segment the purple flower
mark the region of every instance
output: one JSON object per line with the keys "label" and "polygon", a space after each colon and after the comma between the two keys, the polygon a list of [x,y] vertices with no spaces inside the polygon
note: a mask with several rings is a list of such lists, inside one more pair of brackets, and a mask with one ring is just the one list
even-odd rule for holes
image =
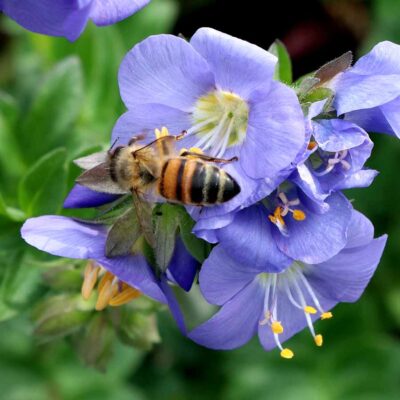
{"label": "purple flower", "polygon": [[277,347],[281,350],[281,357],[292,358],[294,353],[288,348],[283,348],[282,343],[301,330],[308,327],[317,345],[321,347],[323,340],[322,336],[316,333],[314,323],[317,318],[326,319],[332,317],[331,309],[339,302],[354,302],[360,297],[372,276],[378,264],[386,242],[386,235],[373,240],[373,227],[369,220],[355,210],[352,215],[348,233],[346,246],[336,255],[322,263],[303,263],[295,260],[289,268],[280,273],[272,273],[268,269],[252,264],[243,264],[220,246],[215,247],[203,266],[200,275],[200,286],[203,294],[210,303],[223,306],[213,317],[190,332],[189,337],[199,344],[215,349],[232,349],[243,345],[257,333],[262,345],[267,351]]}
{"label": "purple flower", "polygon": [[310,144],[304,155],[305,160],[299,164],[289,179],[297,185],[311,198],[322,206],[325,200],[333,191],[353,187],[365,187],[370,185],[377,172],[363,169],[365,162],[370,156],[373,144],[368,135],[364,130],[352,122],[335,118],[328,119],[324,118],[323,110],[326,100],[313,103],[310,107],[308,116],[306,120],[307,131],[310,138]]}
{"label": "purple flower", "polygon": [[400,120],[398,111],[400,107],[400,45],[385,41],[378,44],[366,55],[358,60],[354,66],[335,78],[330,85],[335,92],[334,105],[339,115],[345,114],[346,119],[355,123],[368,131],[386,133],[400,137]]}
{"label": "purple flower", "polygon": [[122,62],[119,73],[119,81],[121,96],[129,111],[120,118],[113,131],[113,138],[125,143],[137,132],[148,131],[165,126],[174,134],[187,129],[187,137],[181,141],[184,148],[197,147],[212,156],[227,158],[238,155],[239,161],[224,167],[237,181],[241,187],[241,193],[226,204],[204,210],[204,219],[210,214],[223,214],[235,209],[243,207],[270,193],[276,186],[275,182],[281,171],[290,166],[305,141],[303,114],[295,92],[290,88],[272,79],[277,59],[266,51],[252,44],[208,28],[199,29],[189,42],[171,35],[159,35],[148,38],[133,48]]}
{"label": "purple flower", "polygon": [[72,41],[76,40],[80,36],[90,18],[96,25],[101,26],[113,24],[130,16],[148,4],[150,0],[0,0],[0,10],[28,30],[39,33],[52,36],[62,36]]}
{"label": "purple flower", "polygon": [[[23,226],[21,232],[23,239],[31,245],[45,252],[58,256],[76,259],[93,260],[95,264],[102,267],[115,277],[113,284],[118,288],[118,281],[126,284],[159,302],[168,304],[181,330],[185,331],[183,320],[178,306],[165,277],[157,278],[143,255],[139,252],[131,255],[109,258],[105,257],[105,247],[107,236],[107,229],[104,225],[88,224],[78,222],[70,218],[59,216],[45,216],[41,217],[28,219]],[[182,243],[178,240],[168,271],[168,276],[175,282],[182,286],[185,290],[189,290],[192,284],[198,267],[197,263],[187,252]]]}
{"label": "purple flower", "polygon": [[210,242],[217,243],[229,254],[244,264],[258,266],[274,272],[279,272],[287,268],[293,259],[308,263],[320,263],[330,258],[339,252],[346,245],[348,228],[352,210],[351,203],[340,193],[334,193],[325,200],[324,207],[320,207],[301,190],[292,184],[286,182],[259,204],[221,218],[200,220],[193,229],[195,234]]}
{"label": "purple flower", "polygon": [[66,198],[64,202],[64,208],[88,208],[97,207],[114,201],[120,196],[97,192],[78,184],[76,184],[69,193]]}

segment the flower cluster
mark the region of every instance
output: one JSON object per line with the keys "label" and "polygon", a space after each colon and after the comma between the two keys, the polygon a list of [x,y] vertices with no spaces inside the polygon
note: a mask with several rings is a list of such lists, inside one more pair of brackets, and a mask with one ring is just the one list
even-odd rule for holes
{"label": "flower cluster", "polygon": [[81,34],[89,20],[92,20],[96,25],[101,26],[110,25],[122,20],[130,16],[148,4],[150,0],[16,0],[0,0],[0,10],[28,30],[39,33],[52,36],[62,36],[71,41],[76,40]]}
{"label": "flower cluster", "polygon": [[[331,319],[333,307],[340,302],[354,302],[360,297],[375,271],[386,243],[386,235],[374,240],[374,228],[367,218],[354,209],[341,190],[370,185],[378,172],[364,167],[374,146],[367,132],[379,132],[399,136],[400,128],[396,102],[400,99],[399,74],[400,47],[392,43],[381,43],[352,66],[348,53],[291,86],[278,81],[279,60],[275,55],[256,46],[209,28],[201,28],[189,41],[169,35],[153,36],[136,45],[126,56],[120,67],[119,80],[121,96],[128,110],[116,123],[112,137],[112,144],[125,145],[138,134],[145,145],[154,140],[153,131],[164,126],[174,133],[187,132],[177,145],[183,148],[194,148],[209,156],[238,161],[220,165],[240,184],[240,193],[228,202],[208,207],[187,206],[186,211],[195,222],[191,233],[185,232],[181,206],[169,205],[168,211],[179,209],[159,224],[157,210],[151,215],[156,242],[152,246],[146,235],[135,234],[126,244],[127,231],[118,232],[123,244],[124,253],[110,254],[109,241],[122,217],[83,222],[63,217],[49,216],[28,220],[21,231],[24,239],[33,246],[59,256],[91,260],[86,269],[82,292],[88,298],[96,284],[99,272],[107,271],[98,286],[97,308],[123,304],[142,293],[157,301],[168,304],[182,332],[197,343],[215,349],[232,349],[243,345],[257,333],[261,344],[267,350],[278,347],[283,358],[293,358],[294,352],[282,343],[307,326],[317,346],[321,346],[324,340],[317,330],[316,319]],[[187,333],[182,313],[170,287],[176,285],[189,292],[199,270],[198,280],[202,294],[208,302],[221,308],[209,320]],[[93,207],[109,204],[108,210],[114,210],[116,204],[126,204],[126,197],[116,192],[99,193],[77,183],[65,201],[66,208]],[[77,161],[85,171],[103,162],[99,154]],[[194,243],[205,243],[197,238],[213,244],[202,260]],[[163,268],[157,269],[160,250],[163,257]]]}

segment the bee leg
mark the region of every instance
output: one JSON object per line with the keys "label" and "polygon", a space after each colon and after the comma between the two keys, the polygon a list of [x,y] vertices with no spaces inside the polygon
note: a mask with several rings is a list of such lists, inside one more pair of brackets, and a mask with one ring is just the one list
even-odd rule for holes
{"label": "bee leg", "polygon": [[146,137],[142,134],[135,136],[130,139],[128,143],[128,146],[131,146],[132,145],[138,141],[140,141],[144,139]]}
{"label": "bee leg", "polygon": [[182,139],[187,135],[187,131],[185,130],[183,130],[179,135],[175,136],[175,138],[177,141]]}
{"label": "bee leg", "polygon": [[233,157],[229,159],[216,158],[202,154],[197,153],[195,152],[185,151],[179,156],[184,157],[192,156],[200,159],[206,161],[218,163],[228,163],[238,161],[238,157]]}

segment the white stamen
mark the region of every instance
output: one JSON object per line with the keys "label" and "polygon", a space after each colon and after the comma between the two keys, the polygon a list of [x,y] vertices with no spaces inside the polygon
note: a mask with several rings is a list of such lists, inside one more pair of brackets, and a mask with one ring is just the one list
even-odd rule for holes
{"label": "white stamen", "polygon": [[336,152],[333,158],[328,159],[327,161],[327,165],[325,169],[325,170],[318,172],[314,171],[315,175],[320,177],[324,176],[328,174],[334,169],[336,165],[341,165],[343,169],[347,171],[351,169],[351,164],[347,161],[344,159],[346,158],[348,154],[348,150],[344,150],[342,151]]}
{"label": "white stamen", "polygon": [[285,291],[288,296],[289,299],[292,304],[297,308],[302,310],[303,308],[294,298],[292,294],[291,289],[288,282],[286,280],[284,284],[285,286]]}
{"label": "white stamen", "polygon": [[[300,287],[296,279],[293,280],[294,287],[297,293],[301,304],[303,309],[307,306],[307,304],[304,297]],[[309,329],[312,334],[313,337],[315,337],[315,331],[314,329],[312,320],[310,316],[307,312],[304,311],[304,313],[307,323]]]}
{"label": "white stamen", "polygon": [[216,90],[200,98],[196,103],[193,109],[192,113],[194,124],[188,131],[188,134],[198,136],[198,140],[193,147],[198,147],[215,157],[222,157],[228,147],[242,143],[245,137],[248,122],[249,108],[246,101],[233,93],[227,92],[220,90]]}
{"label": "white stamen", "polygon": [[314,292],[311,286],[303,274],[298,268],[296,271],[297,274],[300,278],[306,289],[313,301],[318,310],[322,313],[324,312],[317,297]]}
{"label": "white stamen", "polygon": [[214,117],[212,117],[195,125],[188,129],[187,132],[186,136],[192,135],[192,134],[201,132],[202,128],[210,124],[215,123],[218,121],[218,118]]}

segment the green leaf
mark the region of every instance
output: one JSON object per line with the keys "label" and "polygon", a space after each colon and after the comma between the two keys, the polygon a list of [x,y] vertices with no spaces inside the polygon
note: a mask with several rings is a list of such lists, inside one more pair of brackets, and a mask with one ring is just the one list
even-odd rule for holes
{"label": "green leaf", "polygon": [[142,233],[138,220],[135,208],[132,207],[125,212],[121,217],[119,217],[112,227],[108,234],[106,244],[106,256],[109,257],[123,256],[132,252],[132,248]]}
{"label": "green leaf", "polygon": [[302,102],[307,103],[312,103],[326,99],[332,99],[334,95],[334,93],[331,89],[322,87],[318,87],[312,90],[303,97]]}
{"label": "green leaf", "polygon": [[16,123],[19,112],[18,106],[16,100],[7,93],[0,91],[0,173],[1,189],[3,193],[6,193],[9,188],[11,192],[15,187],[15,180],[19,179],[20,175],[24,172],[25,166],[21,156],[16,133],[18,130]]}
{"label": "green leaf", "polygon": [[155,208],[153,215],[155,220],[155,246],[154,251],[157,267],[164,273],[170,262],[175,248],[176,234],[179,222],[179,211],[177,210],[177,206],[166,203]]}
{"label": "green leaf", "polygon": [[[8,218],[4,218],[4,217],[0,215],[0,253],[7,253],[11,252],[13,253],[26,246],[25,242],[21,239],[20,232],[21,225],[18,223]],[[0,272],[2,267],[1,258],[0,259]]]}
{"label": "green leaf", "polygon": [[195,259],[201,263],[207,258],[212,248],[210,244],[203,240],[195,236],[192,232],[195,222],[185,210],[186,209],[181,208],[179,222],[180,236],[186,248],[189,252]]}
{"label": "green leaf", "polygon": [[61,148],[50,152],[38,160],[28,171],[21,181],[19,187],[19,201],[21,209],[30,217],[45,214],[49,214],[58,213],[62,206],[63,201],[66,188],[67,173],[66,154],[66,149]]}
{"label": "green leaf", "polygon": [[76,346],[79,354],[87,365],[92,366],[101,371],[105,372],[108,363],[113,353],[113,344],[115,335],[112,329],[112,326],[106,317],[105,313],[99,313],[94,315],[86,326],[84,334],[79,336],[78,340],[76,342]]}
{"label": "green leaf", "polygon": [[121,314],[121,320],[117,323],[118,331],[118,335],[122,342],[126,344],[142,350],[150,350],[153,346],[161,341],[157,325],[156,315],[153,313],[150,314],[131,310],[129,307],[125,307],[120,310]]}
{"label": "green leaf", "polygon": [[30,163],[43,154],[59,146],[65,146],[70,143],[72,138],[71,131],[76,120],[80,112],[83,99],[83,81],[81,67],[79,59],[72,57],[57,64],[44,78],[38,85],[35,96],[20,125],[18,136],[24,159]]}
{"label": "green leaf", "polygon": [[35,326],[34,334],[46,341],[71,334],[81,328],[90,318],[92,314],[91,302],[84,303],[79,295],[57,295],[45,299],[41,302],[37,304],[33,311],[32,316]]}
{"label": "green leaf", "polygon": [[27,265],[21,254],[10,254],[6,264],[4,267],[4,275],[1,283],[0,296],[7,305],[14,308],[21,308],[25,307],[33,301],[37,297],[41,283],[40,276],[40,271],[32,265]]}
{"label": "green leaf", "polygon": [[25,220],[25,213],[20,210],[12,207],[8,207],[6,204],[4,199],[1,193],[0,194],[0,215],[4,216],[9,219],[16,222],[21,222]]}
{"label": "green leaf", "polygon": [[276,56],[278,60],[275,71],[275,79],[276,79],[286,84],[292,84],[292,65],[291,61],[290,56],[284,44],[279,40],[277,40],[270,46],[269,51]]}
{"label": "green leaf", "polygon": [[82,284],[82,271],[74,266],[75,265],[67,264],[54,267],[50,267],[47,271],[44,272],[42,276],[44,281],[52,290],[59,291],[80,291]]}

